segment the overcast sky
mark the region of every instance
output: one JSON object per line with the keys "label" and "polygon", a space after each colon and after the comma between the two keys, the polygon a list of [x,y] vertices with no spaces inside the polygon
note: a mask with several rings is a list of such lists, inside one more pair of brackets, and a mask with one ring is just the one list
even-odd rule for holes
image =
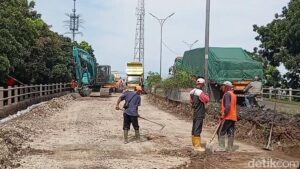
{"label": "overcast sky", "polygon": [[[133,60],[136,20],[135,11],[138,0],[77,0],[77,12],[81,15],[84,22],[81,29],[83,36],[78,35],[76,39],[79,42],[83,40],[87,41],[93,46],[98,63],[111,65],[113,70],[125,72],[126,63]],[[164,46],[163,51],[163,63],[162,71],[164,76],[168,75],[168,70],[177,55],[181,55],[189,48],[183,42],[193,43],[196,39],[200,41],[194,47],[204,47],[205,19],[205,0],[145,0],[146,5],[145,32],[145,66],[146,72],[150,71],[159,72],[159,56],[160,28],[158,22],[149,15],[150,12],[161,18],[165,17],[174,12],[176,14],[165,23],[163,33],[164,35],[163,40],[168,47]],[[275,13],[281,13],[282,6],[286,6],[289,0],[211,0],[210,46],[215,47],[241,47],[250,51],[259,44],[254,38],[256,34],[252,29],[252,24],[264,25],[273,20]],[[64,26],[64,20],[68,20],[66,13],[72,12],[73,4],[73,0],[36,0],[36,10],[42,14],[42,18],[50,25],[52,25],[52,30],[63,34],[68,32],[68,28]]]}

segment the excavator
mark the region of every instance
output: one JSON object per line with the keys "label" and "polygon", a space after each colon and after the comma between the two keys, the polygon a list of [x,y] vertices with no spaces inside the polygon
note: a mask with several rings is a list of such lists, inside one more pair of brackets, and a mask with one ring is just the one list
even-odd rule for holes
{"label": "excavator", "polygon": [[77,89],[79,94],[83,97],[89,96],[91,94],[92,90],[92,89],[100,91],[100,96],[105,96],[105,97],[109,96],[112,91],[117,89],[116,83],[120,77],[116,76],[119,73],[114,72],[112,74],[110,65],[98,65],[96,59],[87,52],[85,50],[75,47],[73,49],[73,56],[75,64],[75,67],[76,79],[78,83],[78,87]]}
{"label": "excavator", "polygon": [[82,49],[75,47],[73,49],[73,56],[75,64],[75,67],[76,79],[78,83],[78,91],[81,96],[85,97],[90,95],[92,91],[91,89],[94,85],[97,77],[97,64],[96,59],[89,54],[89,53]]}

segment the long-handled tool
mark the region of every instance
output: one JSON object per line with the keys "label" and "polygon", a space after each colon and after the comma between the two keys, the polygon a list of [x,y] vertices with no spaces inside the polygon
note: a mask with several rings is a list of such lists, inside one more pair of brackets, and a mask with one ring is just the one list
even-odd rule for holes
{"label": "long-handled tool", "polygon": [[[273,129],[275,118],[276,117],[275,114],[274,115],[271,126],[270,130],[269,135],[267,146],[262,149],[272,151],[273,149],[271,147],[271,141]],[[276,98],[276,94],[275,92],[275,98],[274,109],[274,113],[277,113],[276,112],[276,102],[277,104]]]}
{"label": "long-handled tool", "polygon": [[211,144],[215,137],[220,127],[220,131],[223,127],[224,121],[220,120],[220,121],[217,126],[211,138],[208,143],[209,144]]}
{"label": "long-handled tool", "polygon": [[152,123],[155,124],[156,124],[162,127],[160,130],[163,130],[165,126],[165,125],[152,121],[143,117],[139,116],[139,118]]}
{"label": "long-handled tool", "polygon": [[[166,125],[158,123],[143,117],[139,116],[137,117],[139,118],[152,123],[158,125],[162,127],[160,130],[162,130],[166,127],[164,126]],[[124,109],[119,109],[120,111],[124,111]]]}
{"label": "long-handled tool", "polygon": [[270,131],[268,141],[267,146],[262,149],[272,151],[273,150],[270,145],[271,145],[272,132],[273,128],[273,122],[270,129]]}
{"label": "long-handled tool", "polygon": [[[220,133],[222,129],[224,124],[224,120],[220,120],[217,126],[216,127],[216,128],[213,134],[206,147],[206,152],[207,150],[212,151],[212,142],[217,134],[218,133],[218,136],[219,134]],[[219,133],[217,132],[220,131],[219,132]]]}

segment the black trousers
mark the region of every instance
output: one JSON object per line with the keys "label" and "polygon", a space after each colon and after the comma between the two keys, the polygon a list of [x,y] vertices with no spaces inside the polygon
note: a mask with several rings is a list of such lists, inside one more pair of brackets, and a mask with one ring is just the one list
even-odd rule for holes
{"label": "black trousers", "polygon": [[138,118],[137,116],[133,116],[127,115],[125,112],[123,115],[124,119],[123,124],[123,130],[130,130],[130,125],[132,124],[134,129],[137,130],[139,130]]}
{"label": "black trousers", "polygon": [[[225,120],[223,126],[221,125],[219,129],[218,128],[218,132],[219,136],[225,136],[227,133],[228,137],[234,137],[235,127],[235,121],[229,120]],[[220,130],[221,126],[222,128],[220,132]]]}
{"label": "black trousers", "polygon": [[202,132],[203,120],[203,118],[194,118],[193,120],[192,135],[195,136],[200,136]]}

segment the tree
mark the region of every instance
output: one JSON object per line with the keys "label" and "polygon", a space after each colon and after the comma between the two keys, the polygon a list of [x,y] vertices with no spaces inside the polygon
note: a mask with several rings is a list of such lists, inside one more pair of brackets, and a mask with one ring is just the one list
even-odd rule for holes
{"label": "tree", "polygon": [[254,25],[253,30],[259,34],[255,39],[261,42],[258,52],[260,54],[269,61],[272,66],[278,66],[282,62],[289,72],[284,76],[286,79],[289,87],[298,88],[300,87],[300,32],[300,0],[291,0],[287,7],[283,7],[282,14],[275,14],[275,19],[270,23],[265,26],[260,26]]}
{"label": "tree", "polygon": [[94,53],[94,49],[92,47],[88,42],[84,41],[83,41],[79,44],[79,48],[80,48],[86,51],[94,57],[95,57]]}
{"label": "tree", "polygon": [[41,16],[38,12],[34,10],[35,3],[32,0],[29,4],[27,0],[8,0],[4,1],[0,1],[0,62],[1,60],[0,69],[0,85],[3,85],[7,75],[10,75],[16,78],[20,81],[28,84],[53,83],[70,81],[74,72],[72,59],[72,44],[71,39],[58,34],[50,30],[50,26],[45,23],[41,18]]}
{"label": "tree", "polygon": [[273,66],[269,65],[268,65],[265,73],[266,81],[265,85],[268,86],[279,87],[281,86],[281,79],[282,81],[281,75],[277,68]]}

